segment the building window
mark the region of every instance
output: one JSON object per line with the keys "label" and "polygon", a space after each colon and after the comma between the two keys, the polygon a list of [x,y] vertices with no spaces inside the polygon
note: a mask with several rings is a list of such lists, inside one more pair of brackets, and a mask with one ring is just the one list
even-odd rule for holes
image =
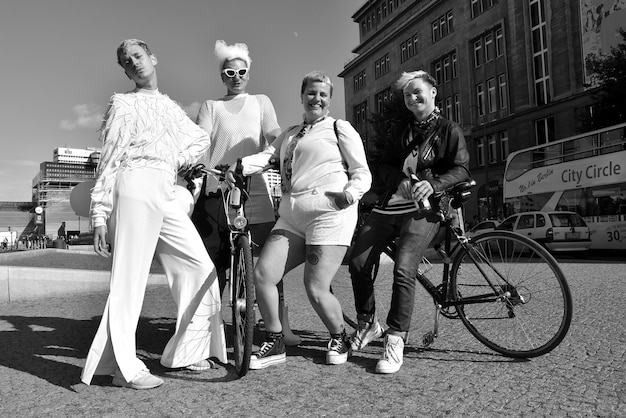
{"label": "building window", "polygon": [[457,67],[457,57],[456,52],[453,52],[451,55],[452,67],[452,74],[453,78],[457,78],[458,74]]}
{"label": "building window", "polygon": [[484,38],[485,54],[485,62],[489,62],[493,60],[494,58],[494,49],[493,34],[491,33],[487,33]]}
{"label": "building window", "polygon": [[375,95],[375,102],[376,110],[378,114],[381,114],[383,110],[384,103],[392,99],[392,89],[389,87]]}
{"label": "building window", "polygon": [[362,70],[362,71],[355,75],[354,78],[354,90],[355,92],[360,90],[366,86],[366,75],[365,70]]}
{"label": "building window", "polygon": [[474,42],[474,63],[475,67],[479,67],[482,63],[483,59],[482,56],[482,39],[479,39]]}
{"label": "building window", "polygon": [[498,85],[500,101],[500,109],[504,109],[508,107],[508,90],[506,81],[506,77],[504,73],[503,73],[499,75],[498,76]]}
{"label": "building window", "polygon": [[488,144],[488,152],[489,162],[492,163],[496,163],[497,161],[497,147],[495,134],[491,134],[487,136]]}
{"label": "building window", "polygon": [[451,81],[453,78],[457,78],[457,63],[456,52],[454,51],[433,62],[432,66],[433,70],[433,74],[436,80],[438,85]]}
{"label": "building window", "polygon": [[454,116],[453,112],[452,97],[446,97],[445,100],[445,114],[447,119],[453,120]]}
{"label": "building window", "polygon": [[471,0],[471,5],[472,19],[480,15],[491,8],[497,4],[498,0]]}
{"label": "building window", "polygon": [[367,118],[367,101],[365,101],[360,103],[354,107],[354,117],[356,125],[361,125],[366,122]]}
{"label": "building window", "polygon": [[461,106],[460,95],[455,93],[454,98],[454,117],[453,121],[459,123],[460,125],[461,121]]}
{"label": "building window", "polygon": [[432,34],[432,42],[434,43],[446,36],[454,30],[453,25],[453,15],[452,11],[448,11],[448,12],[432,22],[431,24]]}
{"label": "building window", "polygon": [[484,84],[480,83],[476,85],[477,102],[478,112],[479,117],[480,116],[484,116],[486,112],[485,103],[485,97]]}
{"label": "building window", "polygon": [[[503,35],[502,28],[498,26],[495,30],[490,30],[486,32],[478,38],[473,41],[474,61],[475,68],[481,65],[492,61],[496,58],[504,54],[503,39]],[[495,36],[495,42],[493,41]]]}
{"label": "building window", "polygon": [[555,140],[554,117],[548,117],[550,118],[540,119],[535,121],[536,145],[541,145]]}
{"label": "building window", "polygon": [[438,85],[441,85],[442,83],[442,66],[441,61],[439,61],[434,64],[434,72],[436,81]]}
{"label": "building window", "polygon": [[495,113],[497,109],[496,88],[495,84],[495,80],[496,79],[492,78],[487,80],[487,94],[488,108],[490,113]]}
{"label": "building window", "polygon": [[401,62],[404,62],[417,54],[417,42],[418,38],[416,33],[411,38],[407,39],[401,43],[400,47],[401,51]]}
{"label": "building window", "polygon": [[504,53],[504,41],[503,30],[502,28],[498,28],[495,32],[495,36],[496,42],[495,41],[496,56],[499,57],[503,55]]}
{"label": "building window", "polygon": [[533,55],[533,61],[535,85],[535,97],[537,106],[546,104],[551,101],[550,92],[550,80],[548,56],[547,27],[545,12],[545,4],[544,0],[530,0],[531,32]]}
{"label": "building window", "polygon": [[450,81],[451,77],[451,72],[450,57],[445,57],[443,60],[443,70],[444,82],[446,82]]}
{"label": "building window", "polygon": [[375,78],[378,78],[385,74],[389,72],[389,54],[385,54],[384,56],[379,59],[375,61]]}
{"label": "building window", "polygon": [[477,154],[476,152],[477,159],[477,165],[480,166],[484,166],[485,164],[484,147],[485,149],[484,139],[486,138],[482,137],[477,139]]}
{"label": "building window", "polygon": [[500,133],[499,131],[500,149],[501,152],[500,157],[501,161],[506,161],[507,158],[509,154],[508,132],[506,131],[501,131]]}

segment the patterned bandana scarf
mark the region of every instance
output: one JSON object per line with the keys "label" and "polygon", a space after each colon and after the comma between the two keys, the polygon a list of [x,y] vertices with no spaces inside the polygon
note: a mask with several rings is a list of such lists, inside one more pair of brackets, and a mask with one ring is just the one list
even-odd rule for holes
{"label": "patterned bandana scarf", "polygon": [[422,121],[418,121],[414,119],[411,122],[411,127],[414,138],[421,137],[425,137],[428,132],[434,127],[434,122],[441,117],[441,112],[436,106],[432,113],[426,119]]}
{"label": "patterned bandana scarf", "polygon": [[292,140],[288,146],[286,151],[284,160],[283,161],[284,181],[282,181],[282,192],[285,193],[289,192],[291,189],[292,163],[294,151],[300,138],[304,136],[309,132],[313,125],[325,119],[326,115],[317,119],[311,123],[304,122],[301,127],[299,131]]}

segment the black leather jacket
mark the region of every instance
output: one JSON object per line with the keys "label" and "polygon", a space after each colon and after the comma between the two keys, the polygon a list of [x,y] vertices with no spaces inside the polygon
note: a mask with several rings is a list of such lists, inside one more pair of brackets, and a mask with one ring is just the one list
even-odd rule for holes
{"label": "black leather jacket", "polygon": [[[434,122],[436,126],[429,137],[422,140],[422,145],[427,141],[432,141],[434,154],[427,162],[420,158],[416,172],[420,179],[428,180],[436,193],[441,192],[459,183],[470,179],[469,164],[469,155],[466,142],[461,128],[455,123],[441,117]],[[405,159],[415,147],[416,143],[405,145],[410,131],[410,123],[403,123],[394,129],[391,140],[385,145],[380,158],[377,172],[385,188],[378,204],[385,205],[391,196],[397,189],[402,180],[408,178],[402,170]]]}

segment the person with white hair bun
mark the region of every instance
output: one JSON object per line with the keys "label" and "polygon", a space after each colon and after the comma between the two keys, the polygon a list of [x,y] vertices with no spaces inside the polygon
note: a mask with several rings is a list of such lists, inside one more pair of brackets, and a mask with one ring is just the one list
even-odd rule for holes
{"label": "person with white hair bun", "polygon": [[[246,90],[250,77],[251,60],[248,47],[245,43],[228,44],[222,40],[216,40],[214,50],[221,79],[226,88],[226,94],[221,98],[214,100],[207,100],[201,105],[196,123],[210,134],[211,140],[210,148],[199,162],[210,168],[225,164],[232,165],[240,157],[258,153],[271,144],[281,131],[274,107],[269,97],[263,94],[248,94]],[[217,268],[221,291],[223,291],[230,258],[229,233],[222,198],[222,191],[216,179],[210,176],[206,176],[203,184],[198,189],[199,193],[191,218],[202,238],[204,244]],[[250,228],[253,242],[262,247],[275,221],[275,213],[272,199],[264,177],[260,174],[251,177],[249,192],[250,197],[246,211],[250,224]],[[282,317],[287,331],[289,345],[298,345],[301,341],[300,337],[292,333],[289,327],[286,308],[283,301]],[[211,366],[207,362],[206,369]]]}

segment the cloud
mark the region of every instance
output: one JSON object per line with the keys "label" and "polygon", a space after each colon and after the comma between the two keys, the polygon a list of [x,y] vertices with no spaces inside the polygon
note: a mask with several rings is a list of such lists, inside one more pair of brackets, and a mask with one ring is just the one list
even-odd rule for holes
{"label": "cloud", "polygon": [[63,130],[87,129],[96,130],[101,126],[104,109],[101,105],[91,104],[80,104],[73,107],[74,118],[62,120],[58,126]]}
{"label": "cloud", "polygon": [[298,32],[293,32],[294,36],[297,37],[298,37],[299,33],[298,35]]}

